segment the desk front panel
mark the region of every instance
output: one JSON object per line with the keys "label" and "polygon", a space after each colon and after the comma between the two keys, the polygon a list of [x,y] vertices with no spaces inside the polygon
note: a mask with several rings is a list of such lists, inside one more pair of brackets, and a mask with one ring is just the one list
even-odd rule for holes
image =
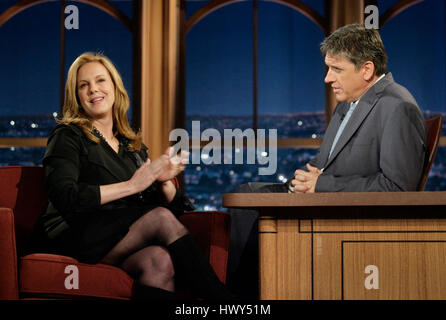
{"label": "desk front panel", "polygon": [[446,299],[446,225],[443,220],[377,220],[312,220],[313,256],[312,280],[313,284],[313,299]]}

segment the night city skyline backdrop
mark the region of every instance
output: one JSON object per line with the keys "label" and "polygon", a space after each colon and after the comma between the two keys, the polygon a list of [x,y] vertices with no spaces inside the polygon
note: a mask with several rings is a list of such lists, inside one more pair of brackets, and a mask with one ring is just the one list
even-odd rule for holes
{"label": "night city skyline backdrop", "polygon": [[[197,24],[187,36],[186,77],[186,102],[188,114],[252,114],[252,5],[250,1],[232,4],[214,12]],[[325,104],[323,58],[319,51],[319,44],[323,39],[323,32],[313,23],[301,14],[282,5],[265,1],[259,1],[258,93],[259,113],[286,113],[324,110]],[[20,13],[0,28],[1,49],[0,54],[0,115],[51,113],[59,111],[59,51],[60,1],[54,1],[35,6]],[[407,87],[412,93],[423,110],[446,112],[445,2],[436,0],[426,0],[402,12],[380,30],[389,58],[389,68],[396,81]],[[80,30],[66,30],[66,60],[65,73],[76,56],[85,51],[101,51],[112,59],[121,73],[130,96],[132,92],[131,74],[132,42],[130,32],[121,24],[101,11],[83,3],[66,1],[79,7]],[[131,0],[110,1],[128,15],[132,14]],[[208,1],[187,1],[188,16]],[[323,15],[323,0],[308,0],[304,1]],[[397,0],[377,1],[381,14]],[[16,1],[2,0],[0,4],[0,13]]]}

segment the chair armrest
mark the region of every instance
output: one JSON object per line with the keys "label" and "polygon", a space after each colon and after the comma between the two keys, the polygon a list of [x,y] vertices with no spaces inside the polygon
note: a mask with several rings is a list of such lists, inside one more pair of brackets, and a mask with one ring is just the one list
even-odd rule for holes
{"label": "chair armrest", "polygon": [[186,227],[194,237],[197,242],[202,248],[206,257],[208,258],[217,275],[224,284],[226,280],[228,255],[230,235],[230,216],[227,212],[215,211],[205,211],[203,212],[188,212],[180,216],[179,219]]}
{"label": "chair armrest", "polygon": [[14,215],[12,209],[0,207],[0,264],[2,267],[0,274],[0,299],[18,299],[18,291],[17,258],[14,224]]}

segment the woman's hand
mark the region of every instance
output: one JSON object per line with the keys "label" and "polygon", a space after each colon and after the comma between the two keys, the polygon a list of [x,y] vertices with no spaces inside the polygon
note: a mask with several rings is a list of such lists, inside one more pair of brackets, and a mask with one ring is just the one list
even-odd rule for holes
{"label": "woman's hand", "polygon": [[186,165],[189,161],[189,152],[182,150],[180,154],[174,155],[174,147],[169,147],[163,156],[168,157],[168,163],[161,174],[158,176],[157,181],[164,182],[168,181],[172,179],[184,170]]}
{"label": "woman's hand", "polygon": [[166,154],[153,161],[149,159],[139,168],[135,172],[129,180],[113,184],[105,185],[100,185],[100,190],[101,204],[105,204],[112,201],[119,199],[141,192],[146,189],[155,182],[169,165],[169,158]]}
{"label": "woman's hand", "polygon": [[168,181],[184,170],[185,166],[188,162],[189,152],[182,151],[180,155],[173,155],[173,148],[169,147],[161,157],[153,161],[149,159],[139,168],[134,173],[130,180],[118,183],[107,185],[101,185],[100,187],[101,205],[127,196],[141,192],[147,188],[156,181],[163,182],[162,186],[162,190],[165,195],[168,202],[172,200],[175,195],[176,190],[172,183]]}
{"label": "woman's hand", "polygon": [[143,191],[156,181],[159,180],[160,175],[165,171],[169,164],[169,159],[168,155],[164,154],[159,158],[153,161],[149,159],[139,168],[135,172],[129,182],[132,186],[136,194],[137,193]]}

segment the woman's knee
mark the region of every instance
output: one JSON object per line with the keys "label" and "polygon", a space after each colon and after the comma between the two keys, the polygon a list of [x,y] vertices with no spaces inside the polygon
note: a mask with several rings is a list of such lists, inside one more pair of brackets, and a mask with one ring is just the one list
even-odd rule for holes
{"label": "woman's knee", "polygon": [[158,207],[147,213],[150,215],[154,215],[160,229],[160,230],[164,230],[175,231],[184,228],[184,227],[171,211],[166,208],[162,207]]}
{"label": "woman's knee", "polygon": [[152,278],[161,279],[165,281],[168,281],[173,278],[175,273],[173,263],[169,253],[165,248],[158,246],[152,246],[146,252],[141,259],[138,264],[142,278]]}

